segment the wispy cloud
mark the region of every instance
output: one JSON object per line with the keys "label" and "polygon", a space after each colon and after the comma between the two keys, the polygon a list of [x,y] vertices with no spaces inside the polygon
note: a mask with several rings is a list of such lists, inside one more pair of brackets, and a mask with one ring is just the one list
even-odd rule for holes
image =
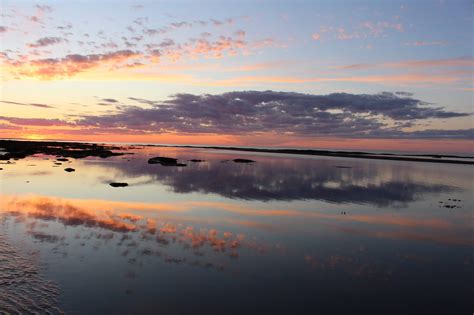
{"label": "wispy cloud", "polygon": [[412,42],[405,42],[405,45],[408,46],[444,46],[448,44],[448,42],[446,41],[416,41]]}
{"label": "wispy cloud", "polygon": [[327,37],[345,41],[349,40],[375,38],[388,36],[389,31],[396,32],[404,32],[406,28],[396,19],[393,21],[365,21],[356,25],[347,27],[341,26],[320,26],[319,30],[312,35],[313,39],[318,40]]}
{"label": "wispy cloud", "polygon": [[10,101],[0,100],[0,102],[7,104],[17,105],[26,106],[30,106],[42,108],[55,108],[55,107],[50,105],[37,103],[26,103],[16,102]]}
{"label": "wispy cloud", "polygon": [[[352,82],[392,86],[402,86],[415,85],[420,87],[425,86],[453,84],[464,80],[469,77],[470,71],[466,71],[427,73],[418,72],[418,73],[391,74],[375,75],[363,75],[323,77],[307,77],[285,76],[243,76],[211,81],[201,83],[213,86],[242,86],[259,85],[271,83],[284,84],[282,83],[292,84],[309,83]],[[356,70],[365,68],[365,65],[353,65],[346,69]]]}

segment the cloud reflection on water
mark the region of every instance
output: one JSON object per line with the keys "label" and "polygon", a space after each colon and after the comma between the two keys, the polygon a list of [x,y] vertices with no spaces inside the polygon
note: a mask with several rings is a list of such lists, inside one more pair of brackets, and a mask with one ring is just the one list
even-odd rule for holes
{"label": "cloud reflection on water", "polygon": [[[441,183],[427,183],[420,179],[413,166],[398,167],[396,163],[380,164],[376,166],[352,161],[332,159],[310,159],[265,157],[250,165],[244,165],[225,160],[236,156],[227,154],[210,154],[197,151],[178,150],[173,151],[160,148],[159,153],[170,154],[188,165],[178,168],[147,164],[147,160],[154,148],[136,152],[135,158],[123,163],[93,163],[107,169],[114,169],[117,176],[124,181],[140,177],[139,185],[157,182],[170,187],[177,193],[186,193],[217,194],[226,198],[265,201],[321,200],[336,203],[350,203],[371,204],[380,207],[397,206],[406,207],[408,203],[418,200],[425,195],[456,191],[455,187]],[[186,160],[197,157],[207,160],[203,163],[193,163]],[[104,177],[105,182],[110,181]]]}

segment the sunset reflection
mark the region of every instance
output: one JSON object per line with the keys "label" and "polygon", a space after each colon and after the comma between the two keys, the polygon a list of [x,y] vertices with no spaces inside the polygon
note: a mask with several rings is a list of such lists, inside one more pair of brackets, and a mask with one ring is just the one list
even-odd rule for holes
{"label": "sunset reflection", "polygon": [[[473,263],[470,254],[473,246],[471,216],[472,197],[469,188],[472,171],[468,166],[435,166],[415,163],[402,165],[397,162],[303,157],[297,158],[285,155],[252,155],[204,149],[146,147],[134,146],[122,150],[128,154],[108,157],[62,158],[42,154],[2,163],[0,202],[0,248],[2,236],[36,255],[26,268],[37,268],[36,261],[44,262],[50,268],[36,281],[44,286],[45,279],[53,279],[51,289],[67,285],[65,291],[74,292],[73,298],[63,295],[61,290],[52,291],[44,308],[56,310],[69,305],[70,309],[108,310],[97,290],[107,293],[108,299],[123,297],[113,308],[120,306],[132,311],[145,293],[152,308],[161,303],[174,308],[175,303],[165,297],[174,295],[172,286],[157,285],[167,279],[198,296],[205,293],[222,299],[235,295],[246,300],[246,306],[258,295],[262,307],[271,308],[275,296],[298,305],[301,298],[307,306],[315,292],[327,296],[327,302],[322,302],[322,309],[330,309],[337,298],[337,288],[348,281],[364,295],[372,296],[378,288],[393,287],[392,294],[382,299],[386,303],[391,302],[404,277],[418,277],[419,272],[440,274],[444,284],[468,286],[464,276]],[[178,167],[146,163],[154,155],[175,158],[185,166]],[[215,287],[208,285],[205,292],[194,281],[202,277],[214,279]],[[215,299],[202,296],[199,303],[202,309],[213,309]],[[253,163],[241,164],[233,162],[236,157],[252,158]],[[102,279],[93,290],[83,275],[90,279]],[[299,285],[288,292],[287,278]],[[79,303],[83,299],[93,301],[89,308]],[[128,183],[123,187],[111,187],[111,182]],[[75,168],[75,173],[64,172],[65,167]],[[273,299],[263,298],[260,292],[267,292]],[[424,287],[433,287],[433,282],[425,281]],[[218,306],[225,307],[232,301],[227,300]],[[438,255],[441,250],[451,255]],[[9,278],[15,275],[3,271]]]}

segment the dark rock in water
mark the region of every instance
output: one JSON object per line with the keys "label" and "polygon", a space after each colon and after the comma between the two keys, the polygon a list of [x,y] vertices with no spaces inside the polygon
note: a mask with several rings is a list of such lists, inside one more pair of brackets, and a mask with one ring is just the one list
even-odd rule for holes
{"label": "dark rock in water", "polygon": [[63,169],[67,172],[73,172],[76,170],[72,168],[65,168],[67,169]]}
{"label": "dark rock in water", "polygon": [[53,163],[56,165],[62,165],[62,163],[58,162]]}
{"label": "dark rock in water", "polygon": [[65,162],[69,160],[66,158],[59,158],[55,159],[58,161]]}
{"label": "dark rock in water", "polygon": [[148,160],[148,164],[159,164],[163,166],[174,166],[181,167],[186,166],[186,164],[178,163],[178,160],[174,158],[164,157],[153,157],[155,158],[151,158]]}
{"label": "dark rock in water", "polygon": [[3,168],[0,168],[0,170],[3,170]]}
{"label": "dark rock in water", "polygon": [[192,160],[188,160],[195,163],[203,162],[206,160],[196,159],[190,159]]}
{"label": "dark rock in water", "polygon": [[177,159],[173,158],[165,157],[153,157],[155,158],[151,158],[148,160],[148,164],[175,164],[177,163]]}
{"label": "dark rock in water", "polygon": [[128,183],[118,182],[113,182],[109,184],[110,186],[115,187],[124,187],[128,186]]}
{"label": "dark rock in water", "polygon": [[252,163],[256,162],[254,160],[246,159],[236,158],[238,159],[233,159],[233,162],[238,163]]}
{"label": "dark rock in water", "polygon": [[349,166],[336,166],[336,168],[345,169],[349,169],[353,167]]}

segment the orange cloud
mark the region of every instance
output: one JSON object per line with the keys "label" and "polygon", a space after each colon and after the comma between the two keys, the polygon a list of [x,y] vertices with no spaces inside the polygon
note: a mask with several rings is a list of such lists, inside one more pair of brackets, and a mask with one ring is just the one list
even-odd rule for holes
{"label": "orange cloud", "polygon": [[84,55],[76,54],[68,55],[63,58],[50,58],[42,59],[14,61],[3,57],[4,65],[15,77],[36,77],[42,79],[46,79],[68,77],[87,70],[104,66],[111,68],[118,68],[123,67],[125,62],[136,59],[141,57],[141,54],[130,50],[122,50],[101,54],[96,54]]}

